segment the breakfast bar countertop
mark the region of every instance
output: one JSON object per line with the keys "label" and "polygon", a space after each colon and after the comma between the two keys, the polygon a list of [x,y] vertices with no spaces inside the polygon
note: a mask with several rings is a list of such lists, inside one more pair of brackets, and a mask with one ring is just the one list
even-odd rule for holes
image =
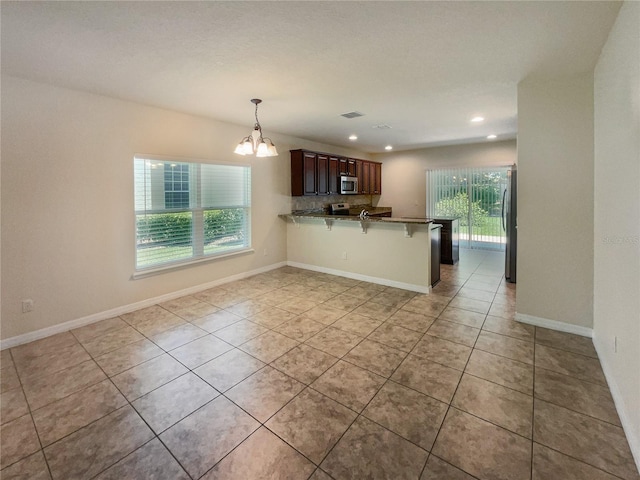
{"label": "breakfast bar countertop", "polygon": [[278,215],[282,218],[318,218],[327,220],[348,221],[354,221],[358,222],[365,221],[370,222],[389,223],[412,224],[428,224],[434,222],[430,219],[426,218],[396,217],[382,217],[368,216],[363,219],[356,215],[333,215],[321,212],[294,212],[291,213]]}
{"label": "breakfast bar countertop", "polygon": [[391,215],[393,209],[389,207],[376,207],[358,206],[356,205],[349,208],[349,215],[353,216],[354,215],[358,216],[363,209],[367,211],[371,216],[378,215],[387,214]]}

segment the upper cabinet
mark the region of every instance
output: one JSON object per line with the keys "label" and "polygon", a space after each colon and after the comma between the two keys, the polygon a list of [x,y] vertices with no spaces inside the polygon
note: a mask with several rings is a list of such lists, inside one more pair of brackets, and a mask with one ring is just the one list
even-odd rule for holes
{"label": "upper cabinet", "polygon": [[333,195],[340,194],[340,175],[354,176],[358,177],[358,193],[369,195],[381,195],[381,163],[342,157],[325,153],[302,150],[291,150],[291,186],[292,196]]}
{"label": "upper cabinet", "polygon": [[339,158],[339,175],[356,176],[356,164],[357,160],[348,158]]}
{"label": "upper cabinet", "polygon": [[302,174],[303,182],[301,183],[302,191],[299,195],[317,195],[317,173],[316,175],[317,167],[317,155],[311,152],[302,152],[302,160],[301,164],[302,168]]}
{"label": "upper cabinet", "polygon": [[329,173],[328,177],[329,187],[329,194],[340,194],[340,183],[339,179],[340,173],[340,158],[335,156],[329,156]]}
{"label": "upper cabinet", "polygon": [[357,160],[356,162],[358,182],[358,188],[360,194],[370,194],[370,162],[362,160]]}
{"label": "upper cabinet", "polygon": [[330,195],[329,182],[329,156],[325,154],[317,154],[316,157],[317,164],[316,169],[316,195]]}
{"label": "upper cabinet", "polygon": [[381,194],[381,170],[382,164],[375,162],[371,162],[371,168],[370,173],[372,182],[370,188],[372,194],[379,195]]}
{"label": "upper cabinet", "polygon": [[359,181],[358,186],[360,194],[377,195],[381,195],[381,163],[362,160],[357,160],[356,163],[357,176]]}

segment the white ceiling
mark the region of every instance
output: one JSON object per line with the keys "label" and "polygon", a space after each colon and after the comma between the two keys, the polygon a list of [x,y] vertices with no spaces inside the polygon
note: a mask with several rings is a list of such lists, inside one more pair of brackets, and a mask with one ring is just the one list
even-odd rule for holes
{"label": "white ceiling", "polygon": [[[390,1],[386,2],[264,2],[1,2],[2,72],[8,74],[218,119],[252,128],[253,116],[252,97],[264,99],[258,114],[266,135],[280,133],[369,152],[381,152],[388,143],[398,150],[482,140],[491,132],[501,138],[514,138],[517,130],[517,82],[529,77],[546,79],[592,71],[620,6],[619,2],[558,1],[554,2],[419,2]],[[366,114],[362,118],[346,119],[339,115],[355,110]],[[477,114],[487,118],[482,124],[470,124],[469,119]],[[346,139],[353,132],[360,137],[355,144]],[[371,128],[380,124],[390,125],[392,129]]]}

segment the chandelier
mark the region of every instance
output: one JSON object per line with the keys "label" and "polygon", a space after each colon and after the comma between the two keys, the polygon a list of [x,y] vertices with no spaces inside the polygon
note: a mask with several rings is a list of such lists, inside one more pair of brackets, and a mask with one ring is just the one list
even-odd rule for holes
{"label": "chandelier", "polygon": [[251,101],[255,106],[255,124],[251,133],[242,139],[233,152],[242,155],[249,155],[254,154],[258,157],[264,157],[279,156],[276,148],[271,139],[263,137],[261,126],[258,119],[258,105],[263,101],[260,99],[251,99]]}

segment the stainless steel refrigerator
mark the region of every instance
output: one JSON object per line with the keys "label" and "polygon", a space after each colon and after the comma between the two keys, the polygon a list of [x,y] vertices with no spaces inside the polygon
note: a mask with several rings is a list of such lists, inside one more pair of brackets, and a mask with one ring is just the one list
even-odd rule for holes
{"label": "stainless steel refrigerator", "polygon": [[517,170],[515,165],[507,171],[507,186],[503,193],[502,212],[502,226],[506,233],[505,276],[506,281],[512,283],[516,283],[517,234]]}

